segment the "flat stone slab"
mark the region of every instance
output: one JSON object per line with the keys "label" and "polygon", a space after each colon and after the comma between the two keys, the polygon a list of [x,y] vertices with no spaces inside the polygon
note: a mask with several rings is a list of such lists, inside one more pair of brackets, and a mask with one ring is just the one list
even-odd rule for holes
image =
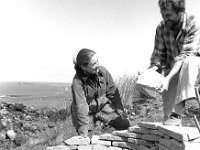
{"label": "flat stone slab", "polygon": [[142,134],[130,132],[127,130],[121,130],[119,131],[114,131],[113,130],[112,135],[118,136],[125,137],[129,138],[127,137],[136,138],[141,138]]}
{"label": "flat stone slab", "polygon": [[180,142],[174,139],[166,139],[162,138],[164,139],[160,139],[160,144],[163,146],[172,150],[199,150],[200,148],[200,143],[198,142]]}
{"label": "flat stone slab", "polygon": [[172,150],[160,144],[159,145],[159,150]]}
{"label": "flat stone slab", "polygon": [[143,145],[140,145],[139,148],[141,150],[151,150],[151,149]]}
{"label": "flat stone slab", "polygon": [[118,147],[113,147],[101,145],[81,145],[83,146],[78,146],[77,150],[122,150],[122,148]]}
{"label": "flat stone slab", "polygon": [[65,144],[70,145],[86,145],[90,144],[90,138],[88,137],[85,138],[81,136],[74,136],[64,141]]}
{"label": "flat stone slab", "polygon": [[164,123],[152,122],[140,122],[139,121],[138,126],[145,128],[152,129],[157,129],[158,126],[162,126],[163,124]]}
{"label": "flat stone slab", "polygon": [[144,134],[148,134],[149,132],[150,131],[146,128],[141,127],[137,125],[135,126],[129,127],[128,130],[130,132],[132,132]]}
{"label": "flat stone slab", "polygon": [[179,141],[189,141],[200,137],[200,134],[197,128],[191,127],[186,127],[170,126],[165,126],[161,125],[163,126],[158,126],[158,130],[162,132]]}
{"label": "flat stone slab", "polygon": [[150,147],[155,146],[155,142],[143,140],[144,139],[140,139],[128,138],[128,142],[131,143],[132,143],[140,145],[149,146]]}
{"label": "flat stone slab", "polygon": [[127,148],[133,150],[139,150],[139,146],[136,144],[131,143],[127,142],[113,142],[112,145],[116,147]]}
{"label": "flat stone slab", "polygon": [[115,141],[122,141],[127,142],[127,138],[126,137],[116,136],[109,133],[104,134],[100,135],[100,139],[102,140]]}
{"label": "flat stone slab", "polygon": [[[73,148],[69,146],[61,145],[56,146],[48,147],[47,150],[72,150]],[[74,148],[75,150],[75,147]],[[77,147],[76,146],[76,148],[77,148]]]}
{"label": "flat stone slab", "polygon": [[161,138],[163,139],[159,139],[161,140],[159,141],[161,145],[167,148],[172,148],[176,150],[182,150],[183,149],[184,150],[184,144],[181,142],[177,141],[173,139],[169,139]]}
{"label": "flat stone slab", "polygon": [[96,135],[93,135],[91,139],[91,144],[96,145],[98,144],[99,145],[111,146],[111,141],[106,140],[102,140],[101,141],[100,136]]}
{"label": "flat stone slab", "polygon": [[147,134],[145,134],[141,136],[141,140],[142,139],[149,141],[159,141],[161,137],[157,135]]}
{"label": "flat stone slab", "polygon": [[163,133],[156,129],[149,129],[149,134],[158,135],[162,137],[164,137],[164,133]]}
{"label": "flat stone slab", "polygon": [[[161,135],[159,136],[165,136],[163,135],[162,135],[162,133],[165,134],[173,138],[174,138],[179,141],[188,141],[198,138],[200,138],[200,134],[197,128],[193,127],[183,127],[175,126],[163,125],[163,123],[153,122],[142,122],[138,123],[138,126],[145,128],[151,129],[152,130],[156,130],[156,129],[161,132],[163,132],[159,134]],[[152,135],[152,131],[148,131],[151,132]]]}

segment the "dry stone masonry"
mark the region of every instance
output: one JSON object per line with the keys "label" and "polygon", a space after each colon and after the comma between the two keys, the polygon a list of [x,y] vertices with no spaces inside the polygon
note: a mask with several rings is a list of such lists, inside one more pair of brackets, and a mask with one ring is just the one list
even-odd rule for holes
{"label": "dry stone masonry", "polygon": [[185,127],[169,126],[165,126],[161,123],[141,122],[134,126],[128,128],[128,130],[114,131],[110,133],[99,135],[93,135],[92,137],[82,138],[79,136],[75,136],[67,139],[63,145],[56,146],[52,147],[48,147],[47,150],[200,150],[200,134],[197,128],[193,127]]}

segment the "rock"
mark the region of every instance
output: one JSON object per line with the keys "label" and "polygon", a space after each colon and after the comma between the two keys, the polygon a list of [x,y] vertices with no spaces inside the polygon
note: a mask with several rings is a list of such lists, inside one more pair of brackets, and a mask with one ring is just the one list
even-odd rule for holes
{"label": "rock", "polygon": [[89,137],[75,136],[74,136],[70,138],[69,139],[64,141],[66,143],[64,144],[71,145],[86,145],[90,144],[90,140]]}
{"label": "rock", "polygon": [[135,144],[127,142],[113,142],[112,145],[116,147],[127,148],[133,150],[138,150],[139,148],[137,144]]}
{"label": "rock", "polygon": [[27,115],[29,116],[26,116],[24,117],[25,121],[31,121],[32,120],[31,116]]}
{"label": "rock", "polygon": [[139,121],[138,126],[150,129],[157,129],[158,126],[162,126],[163,124],[162,123],[148,122],[140,122]]}
{"label": "rock", "polygon": [[6,133],[6,134],[11,141],[13,141],[15,139],[16,135],[17,134],[13,131],[15,130],[8,130]]}
{"label": "rock", "polygon": [[4,141],[6,138],[6,132],[2,131],[0,133],[0,141]]}
{"label": "rock", "polygon": [[43,138],[36,138],[38,139],[29,138],[28,143],[29,145],[34,146],[45,142],[45,139]]}
{"label": "rock", "polygon": [[120,130],[118,131],[114,131],[113,130],[112,135],[125,137],[129,138],[127,137],[137,138],[141,138],[142,134],[136,133],[131,132],[133,133],[129,132],[127,131],[129,130]]}
{"label": "rock", "polygon": [[147,134],[145,134],[141,136],[141,140],[142,139],[149,141],[159,141],[161,137],[157,135]]}
{"label": "rock", "polygon": [[7,119],[1,119],[1,124],[3,128],[4,126],[4,129],[7,125]]}
{"label": "rock", "polygon": [[127,138],[119,136],[112,135],[112,134],[107,133],[105,134],[100,135],[100,139],[102,140],[113,141],[122,141],[127,142]]}
{"label": "rock", "polygon": [[8,111],[4,108],[5,109],[1,109],[0,112],[0,117],[4,116],[8,114]]}
{"label": "rock", "polygon": [[101,141],[100,136],[96,135],[93,135],[91,139],[91,144],[92,144],[96,145],[94,144],[98,145],[102,145],[111,146],[111,141],[102,140]]}
{"label": "rock", "polygon": [[200,138],[200,135],[198,129],[194,127],[187,127],[171,126],[158,126],[158,130],[171,137],[179,141],[190,141],[197,138]]}
{"label": "rock", "polygon": [[128,130],[130,132],[139,133],[144,134],[148,134],[149,132],[150,131],[146,128],[140,127],[136,125],[136,126],[129,127]]}
{"label": "rock", "polygon": [[70,150],[72,149],[68,146],[63,145],[59,145],[59,146],[48,147],[47,150]]}
{"label": "rock", "polygon": [[14,138],[14,142],[17,146],[21,146],[26,140],[26,139],[23,135],[17,134],[15,140]]}

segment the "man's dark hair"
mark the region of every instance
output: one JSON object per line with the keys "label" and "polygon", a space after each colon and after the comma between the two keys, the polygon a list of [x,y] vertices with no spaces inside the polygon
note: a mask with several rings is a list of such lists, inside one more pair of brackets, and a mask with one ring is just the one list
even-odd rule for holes
{"label": "man's dark hair", "polygon": [[181,12],[185,12],[185,0],[159,0],[158,3],[161,10],[163,10],[168,9],[166,8],[170,5],[168,4],[171,4],[173,9],[176,13]]}

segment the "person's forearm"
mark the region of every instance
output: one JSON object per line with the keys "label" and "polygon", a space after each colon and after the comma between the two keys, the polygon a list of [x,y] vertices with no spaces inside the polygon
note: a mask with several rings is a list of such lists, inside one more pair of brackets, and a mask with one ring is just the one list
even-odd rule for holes
{"label": "person's forearm", "polygon": [[177,61],[174,65],[170,72],[166,77],[169,81],[178,73],[182,65],[183,60],[182,62],[182,60],[178,61]]}
{"label": "person's forearm", "polygon": [[158,66],[157,66],[153,65],[155,66],[149,66],[151,67],[147,68],[155,71],[159,69]]}

